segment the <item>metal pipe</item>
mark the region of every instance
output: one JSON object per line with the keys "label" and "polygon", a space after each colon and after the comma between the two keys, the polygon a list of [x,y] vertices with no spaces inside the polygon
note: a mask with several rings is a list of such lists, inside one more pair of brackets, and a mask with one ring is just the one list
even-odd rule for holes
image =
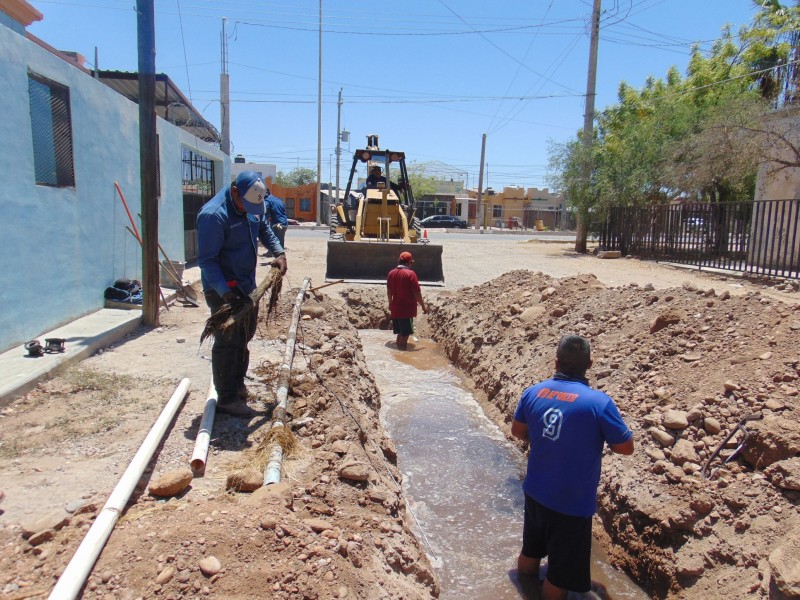
{"label": "metal pipe", "polygon": [[77,597],[137,484],[187,393],[191,381],[184,377],[151,429],[82,542],[72,558],[49,596],[49,600],[71,600]]}
{"label": "metal pipe", "polygon": [[[310,287],[311,281],[310,277],[306,277],[296,298],[293,312],[292,321],[289,329],[283,363],[280,368],[276,396],[278,403],[275,411],[276,416],[270,429],[276,429],[285,426],[285,420],[288,414],[288,394],[292,363],[295,350],[296,337],[300,316],[300,309],[306,292]],[[280,443],[275,442],[269,454],[269,459],[264,472],[264,485],[280,482],[283,451]]]}
{"label": "metal pipe", "polygon": [[210,436],[213,426],[218,396],[212,377],[209,387],[205,406],[192,457],[190,463],[191,468],[194,473],[200,473],[204,471],[207,457],[210,440]]}

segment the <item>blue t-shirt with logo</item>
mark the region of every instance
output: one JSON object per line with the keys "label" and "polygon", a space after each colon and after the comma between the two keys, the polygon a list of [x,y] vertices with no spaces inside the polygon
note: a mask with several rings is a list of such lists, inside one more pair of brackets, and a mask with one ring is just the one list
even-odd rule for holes
{"label": "blue t-shirt with logo", "polygon": [[581,517],[591,517],[596,511],[596,497],[600,476],[602,455],[604,444],[614,445],[626,442],[632,435],[611,398],[602,392],[591,388],[585,379],[568,377],[559,373],[554,378],[528,388],[524,391],[514,416],[515,420],[527,425],[530,444],[526,477],[523,486],[524,492],[546,507],[563,514]]}

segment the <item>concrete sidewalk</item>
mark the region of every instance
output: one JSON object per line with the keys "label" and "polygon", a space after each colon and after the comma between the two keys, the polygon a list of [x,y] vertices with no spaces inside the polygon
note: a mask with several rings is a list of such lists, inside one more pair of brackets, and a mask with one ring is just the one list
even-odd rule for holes
{"label": "concrete sidewalk", "polygon": [[[100,349],[111,345],[121,338],[137,329],[143,320],[141,307],[128,309],[104,308],[36,337],[45,348],[47,338],[62,338],[66,340],[64,353],[46,353],[40,357],[30,357],[22,344],[0,354],[0,407],[7,405],[14,399],[33,389],[37,383],[51,377],[57,369],[80,361],[92,355]],[[184,282],[191,283],[200,279],[199,267],[184,270]],[[166,301],[171,304],[178,296],[177,291],[169,288],[162,288]]]}

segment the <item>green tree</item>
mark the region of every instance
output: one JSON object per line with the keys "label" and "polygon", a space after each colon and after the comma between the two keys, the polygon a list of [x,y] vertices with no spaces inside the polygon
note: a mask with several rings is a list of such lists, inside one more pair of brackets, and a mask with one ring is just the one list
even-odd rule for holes
{"label": "green tree", "polygon": [[418,200],[427,195],[434,195],[437,189],[436,178],[426,174],[424,165],[417,163],[411,163],[407,165],[407,172],[410,186],[414,194],[414,198]]}
{"label": "green tree", "polygon": [[315,169],[303,168],[298,167],[286,173],[282,171],[278,171],[276,175],[276,183],[285,187],[293,187],[305,185],[311,183],[315,183],[317,179],[317,174]]}
{"label": "green tree", "polygon": [[800,22],[800,1],[796,0],[793,7],[783,4],[778,0],[754,0],[753,4],[762,9],[755,15],[752,25],[741,32],[742,45],[741,60],[750,67],[750,71],[757,71],[756,80],[762,96],[773,103],[775,107],[800,103]]}

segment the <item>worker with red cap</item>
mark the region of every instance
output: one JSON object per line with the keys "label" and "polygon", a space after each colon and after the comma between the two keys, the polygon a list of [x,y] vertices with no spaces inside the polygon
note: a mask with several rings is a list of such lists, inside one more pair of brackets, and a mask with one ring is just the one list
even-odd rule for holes
{"label": "worker with red cap", "polygon": [[387,289],[390,313],[393,327],[393,331],[396,335],[396,342],[398,350],[406,350],[408,337],[414,333],[413,320],[417,313],[417,304],[421,307],[423,313],[428,313],[423,299],[417,275],[410,267],[414,262],[412,253],[405,251],[400,254],[398,266],[391,270],[387,277]]}

